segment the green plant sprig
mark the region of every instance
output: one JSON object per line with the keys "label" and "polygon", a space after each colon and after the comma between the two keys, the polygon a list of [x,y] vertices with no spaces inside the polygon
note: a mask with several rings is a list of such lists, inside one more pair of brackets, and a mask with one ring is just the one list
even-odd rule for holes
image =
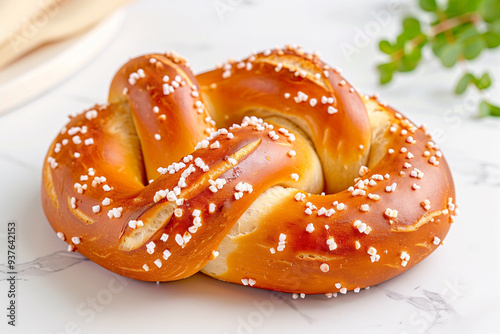
{"label": "green plant sprig", "polygon": [[[492,86],[491,76],[487,71],[480,75],[475,75],[467,70],[467,62],[477,58],[484,50],[497,48],[500,44],[500,0],[449,0],[441,6],[437,4],[436,0],[419,0],[420,8],[431,15],[432,23],[423,29],[424,25],[415,17],[405,17],[402,22],[402,30],[393,43],[383,39],[379,43],[379,49],[384,53],[390,56],[390,61],[377,66],[380,76],[380,84],[386,84],[390,82],[396,72],[409,72],[414,70],[418,65],[422,57],[422,50],[427,46],[431,47],[433,53],[445,67],[450,68],[460,64],[464,72],[455,88],[455,94],[463,94],[470,86],[482,92]],[[493,105],[483,98],[479,104],[479,116],[500,116],[500,107]]]}

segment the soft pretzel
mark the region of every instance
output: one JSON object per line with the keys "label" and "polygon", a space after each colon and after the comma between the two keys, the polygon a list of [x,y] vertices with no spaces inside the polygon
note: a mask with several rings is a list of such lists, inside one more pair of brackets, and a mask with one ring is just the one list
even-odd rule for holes
{"label": "soft pretzel", "polygon": [[112,81],[108,104],[97,105],[70,119],[50,147],[43,170],[42,198],[44,210],[57,235],[68,243],[69,251],[78,251],[101,266],[126,277],[147,281],[169,281],[188,277],[200,271],[224,281],[285,292],[310,294],[355,291],[387,280],[414,266],[437,248],[445,237],[455,214],[455,195],[452,177],[445,159],[426,131],[375,98],[358,93],[336,70],[323,63],[316,54],[308,54],[299,48],[288,47],[261,52],[241,61],[230,61],[211,71],[194,76],[186,60],[174,53],[147,55],[131,60],[120,69]]}

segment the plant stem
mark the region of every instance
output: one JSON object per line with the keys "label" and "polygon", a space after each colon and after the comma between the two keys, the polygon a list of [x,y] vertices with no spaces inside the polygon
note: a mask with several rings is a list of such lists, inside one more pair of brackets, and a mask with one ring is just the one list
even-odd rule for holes
{"label": "plant stem", "polygon": [[450,30],[460,25],[467,23],[473,23],[475,26],[480,20],[480,16],[476,13],[466,13],[459,16],[447,19],[431,27],[427,35],[431,37],[434,37],[439,34]]}
{"label": "plant stem", "polygon": [[[426,35],[430,38],[434,38],[436,36],[441,33],[445,33],[445,36],[449,43],[454,41],[454,36],[452,33],[446,34],[452,29],[463,24],[468,23],[473,23],[475,26],[480,20],[480,16],[476,13],[466,13],[461,15],[451,18],[445,20],[431,27]],[[425,34],[420,34],[407,42],[412,49],[416,48],[422,43],[426,41]],[[394,53],[392,57],[393,61],[397,61],[404,56],[404,48]],[[444,13],[438,13],[438,15],[444,15]]]}

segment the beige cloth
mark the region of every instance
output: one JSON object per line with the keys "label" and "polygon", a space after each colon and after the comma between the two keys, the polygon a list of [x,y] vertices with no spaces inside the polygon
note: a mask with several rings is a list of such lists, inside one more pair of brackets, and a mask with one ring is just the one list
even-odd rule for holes
{"label": "beige cloth", "polygon": [[104,17],[120,6],[132,0],[2,0],[0,4],[0,69],[29,52],[45,44],[69,37],[87,30]]}

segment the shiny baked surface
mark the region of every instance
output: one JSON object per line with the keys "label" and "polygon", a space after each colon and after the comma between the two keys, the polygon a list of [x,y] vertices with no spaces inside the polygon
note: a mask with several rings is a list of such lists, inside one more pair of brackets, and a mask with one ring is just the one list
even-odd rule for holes
{"label": "shiny baked surface", "polygon": [[296,48],[266,50],[239,62],[227,62],[217,69],[194,76],[184,58],[172,53],[148,55],[131,60],[118,71],[111,85],[108,105],[98,105],[72,118],[54,141],[47,155],[42,186],[43,206],[50,223],[73,252],[77,251],[104,267],[127,277],[152,281],[167,281],[187,277],[199,271],[226,281],[267,289],[297,293],[335,293],[361,289],[386,280],[412,267],[438,247],[448,231],[455,209],[453,181],[444,157],[423,128],[418,128],[401,114],[358,92],[334,69],[325,64],[315,55]]}

